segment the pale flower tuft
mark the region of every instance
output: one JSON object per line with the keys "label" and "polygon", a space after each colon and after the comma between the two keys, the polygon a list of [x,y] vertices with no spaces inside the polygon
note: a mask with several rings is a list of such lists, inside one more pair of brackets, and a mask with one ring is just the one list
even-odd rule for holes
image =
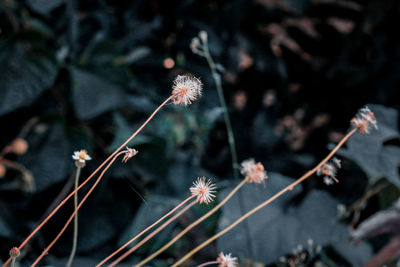
{"label": "pale flower tuft", "polygon": [[260,162],[256,163],[254,159],[250,159],[243,161],[241,164],[242,168],[241,173],[247,176],[245,178],[247,182],[254,183],[260,183],[266,179],[268,178],[267,173],[264,168],[264,167]]}
{"label": "pale flower tuft", "polygon": [[199,79],[191,75],[178,75],[173,82],[172,91],[173,100],[174,104],[182,104],[186,106],[190,104],[194,101],[200,96],[201,96],[203,84]]}
{"label": "pale flower tuft", "polygon": [[76,166],[81,168],[85,166],[86,162],[92,159],[87,152],[88,151],[81,149],[83,150],[77,151],[76,150],[72,156],[72,157],[75,161],[75,164]]}
{"label": "pale flower tuft", "polygon": [[214,193],[216,192],[215,190],[216,188],[214,183],[213,185],[211,181],[209,178],[206,182],[206,177],[199,177],[193,184],[193,185],[190,189],[192,196],[196,196],[198,203],[202,204],[203,203],[208,204],[213,201],[214,196],[215,197]]}
{"label": "pale flower tuft", "polygon": [[337,183],[338,181],[336,177],[337,171],[337,169],[341,168],[341,161],[338,159],[334,157],[330,162],[326,163],[323,164],[317,171],[317,175],[320,176],[324,175],[323,180],[323,182],[327,185],[331,185],[335,182]]}
{"label": "pale flower tuft", "polygon": [[362,134],[369,134],[372,128],[378,129],[377,122],[373,112],[367,107],[363,107],[365,108],[360,109],[353,119],[351,120],[351,124]]}
{"label": "pale flower tuft", "polygon": [[223,252],[220,252],[219,257],[217,259],[218,265],[219,263],[218,267],[236,267],[238,263],[237,262],[237,258],[231,256],[231,253],[227,254],[224,255]]}

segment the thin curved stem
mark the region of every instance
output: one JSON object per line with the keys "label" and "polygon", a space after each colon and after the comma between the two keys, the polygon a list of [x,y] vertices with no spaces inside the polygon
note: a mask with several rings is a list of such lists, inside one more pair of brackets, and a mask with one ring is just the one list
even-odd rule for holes
{"label": "thin curved stem", "polygon": [[171,240],[166,244],[158,250],[142,261],[136,265],[135,266],[137,267],[142,266],[154,258],[167,249],[184,235],[189,231],[214,213],[219,209],[246,183],[246,180],[244,179],[219,203],[212,209],[204,215],[191,224],[183,230]]}
{"label": "thin curved stem", "polygon": [[[223,115],[227,132],[228,139],[228,143],[230,148],[232,164],[233,173],[236,183],[240,176],[238,170],[239,165],[238,162],[236,146],[235,139],[232,127],[227,105],[226,103],[221,80],[221,76],[218,72],[214,61],[209,50],[207,38],[203,43],[204,53],[203,57],[205,57],[210,68],[216,87],[220,103],[223,109]],[[252,258],[254,255],[252,247],[252,243],[250,232],[250,227],[246,221],[244,226],[248,253],[248,257]],[[238,195],[240,215],[243,215],[245,212],[245,208],[242,194],[238,191]]]}
{"label": "thin curved stem", "polygon": [[259,210],[267,205],[280,196],[288,191],[292,191],[294,187],[308,178],[313,174],[325,163],[333,156],[336,152],[350,137],[358,129],[354,129],[348,133],[328,155],[328,156],[323,159],[318,165],[291,184],[286,187],[276,194],[267,200],[248,212],[233,223],[201,244],[192,250],[183,257],[171,267],[175,267],[179,266],[188,259],[200,250],[224,234],[232,229],[247,218]]}
{"label": "thin curved stem", "polygon": [[109,163],[105,168],[92,186],[83,198],[82,200],[72,214],[63,227],[59,233],[53,240],[46,248],[31,266],[32,267],[36,266],[39,262],[48,252],[52,247],[55,244],[65,231],[71,222],[75,217],[76,214],[86,200],[93,191],[97,185],[101,180],[105,173],[111,166],[116,159],[121,155],[125,153],[126,152],[122,151],[115,155],[115,156]]}
{"label": "thin curved stem", "polygon": [[198,267],[203,267],[211,265],[219,264],[219,262],[217,261],[208,261],[210,262],[206,262],[197,266]]}
{"label": "thin curved stem", "polygon": [[[147,119],[126,141],[107,158],[88,178],[76,189],[67,196],[48,216],[34,229],[31,233],[21,244],[17,249],[22,250],[25,246],[32,238],[54,215],[70,198],[88,182],[93,178],[95,174],[100,171],[103,166],[109,161],[122,149],[145,127],[161,108],[167,104],[173,97],[172,95],[166,99]],[[7,261],[3,265],[2,267],[6,267],[11,260],[10,256]]]}
{"label": "thin curved stem", "polygon": [[187,198],[174,208],[158,220],[154,223],[145,229],[130,240],[117,250],[111,254],[103,260],[98,264],[97,263],[96,267],[100,267],[101,266],[129,245],[133,242],[138,238],[154,227],[166,218],[168,217],[185,204],[196,196],[193,195]]}
{"label": "thin curved stem", "polygon": [[[75,215],[74,220],[73,243],[70,256],[66,265],[66,267],[71,267],[72,263],[76,253],[78,236],[78,211]],[[81,167],[77,167],[77,169],[75,179],[75,185],[74,189],[76,190],[76,189],[79,185],[79,179],[81,171]],[[74,210],[76,210],[78,205],[78,192],[75,192],[74,199]]]}
{"label": "thin curved stem", "polygon": [[197,203],[197,200],[194,200],[188,205],[168,220],[158,228],[157,229],[147,236],[137,244],[126,252],[116,260],[108,266],[113,267],[136,250],[138,248],[148,241],[149,240],[155,235],[162,230],[172,222],[193,206],[193,205]]}

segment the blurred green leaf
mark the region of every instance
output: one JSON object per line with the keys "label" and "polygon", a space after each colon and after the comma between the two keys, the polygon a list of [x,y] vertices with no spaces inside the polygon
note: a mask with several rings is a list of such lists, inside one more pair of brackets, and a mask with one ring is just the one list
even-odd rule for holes
{"label": "blurred green leaf", "polygon": [[10,112],[16,109],[30,104],[45,90],[53,85],[58,72],[58,68],[53,59],[52,59],[42,51],[34,49],[33,44],[26,44],[18,42],[14,44],[10,42],[6,42],[0,43],[0,68],[0,115]]}
{"label": "blurred green leaf", "polygon": [[35,135],[28,139],[30,147],[30,151],[34,151],[34,153],[27,153],[21,157],[21,161],[27,169],[32,172],[36,186],[37,191],[41,191],[54,184],[59,182],[72,173],[73,167],[72,152],[65,134],[61,125],[57,124],[44,133]]}
{"label": "blurred green leaf", "polygon": [[27,0],[27,4],[35,11],[43,15],[45,15],[51,11],[65,2],[64,0]]}
{"label": "blurred green leaf", "polygon": [[91,119],[103,113],[114,109],[120,106],[124,99],[123,91],[119,86],[108,81],[99,76],[77,68],[72,68],[71,73],[73,85],[73,100],[75,112],[79,118],[87,120],[87,119]]}

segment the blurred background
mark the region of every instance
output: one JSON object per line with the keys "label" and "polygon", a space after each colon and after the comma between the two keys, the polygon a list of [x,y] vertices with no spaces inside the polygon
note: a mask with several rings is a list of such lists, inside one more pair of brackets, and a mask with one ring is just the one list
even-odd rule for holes
{"label": "blurred background", "polygon": [[[219,200],[239,181],[234,178],[225,124],[214,80],[206,60],[190,51],[190,42],[201,30],[208,33],[210,53],[217,63],[233,129],[239,162],[249,158],[262,162],[269,174],[265,185],[247,186],[218,213],[204,222],[152,262],[150,266],[168,266],[187,252],[316,165],[349,130],[349,122],[359,108],[368,105],[378,119],[379,130],[367,135],[356,134],[338,154],[344,166],[338,173],[339,183],[327,187],[321,177],[315,176],[271,204],[234,230],[201,251],[186,264],[191,266],[215,259],[221,250],[239,258],[243,266],[395,266],[400,256],[400,214],[399,189],[400,141],[398,112],[400,108],[400,44],[398,34],[400,3],[395,0],[234,0],[230,1],[92,0],[0,0],[0,148],[3,152],[0,157],[0,260],[7,260],[9,250],[23,240],[72,186],[75,167],[71,156],[75,150],[86,149],[93,158],[82,171],[82,181],[114,150],[119,147],[170,94],[173,79],[180,74],[191,73],[204,82],[203,97],[187,108],[168,104],[130,144],[140,153],[125,164],[116,162],[80,211],[78,251],[74,266],[93,266],[189,195],[189,188],[197,176],[207,176],[217,183]],[[72,202],[58,213],[29,244],[18,259],[22,267],[31,264],[56,235],[73,210]],[[129,266],[153,252],[181,230],[216,204],[196,206],[126,260],[125,265]],[[64,266],[71,250],[72,232],[71,227],[43,260],[41,265]]]}

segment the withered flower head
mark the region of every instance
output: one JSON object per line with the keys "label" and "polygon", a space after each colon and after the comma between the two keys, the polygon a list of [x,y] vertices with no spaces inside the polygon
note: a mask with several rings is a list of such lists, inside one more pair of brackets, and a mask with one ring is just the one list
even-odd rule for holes
{"label": "withered flower head", "polygon": [[351,124],[362,134],[369,134],[372,128],[378,129],[377,122],[373,112],[367,107],[363,107],[365,108],[360,109],[353,119],[351,120]]}
{"label": "withered flower head", "polygon": [[256,163],[254,159],[250,159],[243,161],[241,164],[242,168],[241,173],[246,176],[245,177],[246,181],[252,183],[261,183],[263,180],[268,178],[267,173],[264,168],[264,167],[260,162]]}
{"label": "withered flower head", "polygon": [[174,104],[182,104],[186,106],[190,104],[194,101],[200,96],[201,96],[203,84],[199,79],[191,75],[178,75],[175,79],[173,83],[172,89],[173,100]]}

